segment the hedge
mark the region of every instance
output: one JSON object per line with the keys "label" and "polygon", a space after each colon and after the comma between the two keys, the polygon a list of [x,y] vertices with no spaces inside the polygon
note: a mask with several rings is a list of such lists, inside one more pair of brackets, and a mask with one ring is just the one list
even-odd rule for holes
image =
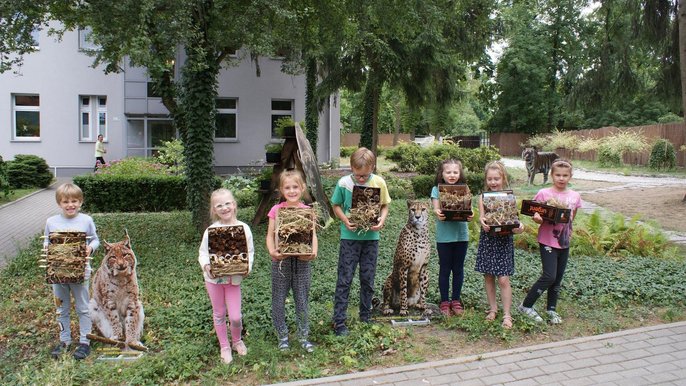
{"label": "hedge", "polygon": [[[188,210],[186,195],[186,181],[184,176],[130,176],[104,175],[89,175],[77,176],[73,178],[75,184],[79,186],[84,192],[84,199],[83,210],[87,212],[152,212],[182,210]],[[213,185],[213,189],[219,188],[222,180],[216,176]]]}
{"label": "hedge", "polygon": [[7,176],[10,186],[17,189],[34,187],[45,188],[49,185],[53,178],[48,165],[44,159],[34,155],[16,154],[14,160],[6,162],[7,170]]}

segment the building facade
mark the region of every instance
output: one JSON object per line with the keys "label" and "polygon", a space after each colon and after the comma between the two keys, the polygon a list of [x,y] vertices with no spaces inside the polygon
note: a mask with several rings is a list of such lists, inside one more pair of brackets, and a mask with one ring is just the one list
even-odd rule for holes
{"label": "building facade", "polygon": [[[33,154],[44,158],[57,176],[69,176],[92,171],[95,162],[94,153],[95,143],[99,134],[104,135],[106,148],[105,161],[110,161],[132,156],[151,156],[162,143],[178,136],[166,109],[152,87],[145,69],[122,64],[123,72],[105,75],[102,67],[91,68],[92,60],[83,50],[93,48],[84,31],[67,31],[59,43],[45,31],[37,31],[36,38],[38,51],[25,56],[23,65],[0,75],[0,153],[4,160],[13,159],[15,154]],[[293,76],[280,72],[281,62],[278,58],[260,58],[260,77],[256,76],[254,64],[238,52],[234,59],[239,64],[222,70],[218,80],[216,131],[214,141],[215,169],[222,174],[242,167],[259,165],[265,159],[264,145],[281,141],[274,136],[273,123],[281,117],[290,116],[301,122],[305,116],[305,76]],[[334,97],[320,114],[317,156],[321,163],[338,157],[340,142],[340,113]],[[184,59],[181,49],[176,62],[181,64]]]}

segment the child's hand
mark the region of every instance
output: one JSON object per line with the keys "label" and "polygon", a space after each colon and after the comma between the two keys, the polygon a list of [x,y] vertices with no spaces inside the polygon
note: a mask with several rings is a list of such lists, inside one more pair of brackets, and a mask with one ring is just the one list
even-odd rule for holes
{"label": "child's hand", "polygon": [[277,250],[269,251],[270,256],[274,259],[278,261],[280,261],[284,259],[285,257],[284,255],[280,253],[278,249]]}
{"label": "child's hand", "polygon": [[440,209],[435,209],[434,211],[437,217],[440,221],[444,221],[446,217],[445,216]]}
{"label": "child's hand", "polygon": [[87,256],[91,256],[93,250],[91,246],[89,245],[87,245],[86,248]]}
{"label": "child's hand", "polygon": [[215,278],[213,274],[211,272],[210,266],[211,265],[207,264],[203,267],[203,270],[207,275],[210,279],[214,279]]}
{"label": "child's hand", "polygon": [[370,230],[373,231],[380,231],[384,226],[383,222],[379,222],[378,224],[370,227]]}
{"label": "child's hand", "polygon": [[521,234],[524,230],[524,225],[521,221],[518,228],[515,228],[511,231],[515,234]]}
{"label": "child's hand", "polygon": [[480,223],[482,228],[485,232],[489,232],[490,231],[490,227],[489,225],[485,223],[485,219],[484,218],[480,218]]}
{"label": "child's hand", "polygon": [[356,231],[357,229],[357,228],[356,224],[352,223],[346,218],[344,224],[348,230],[352,231]]}
{"label": "child's hand", "polygon": [[540,215],[539,213],[535,213],[533,217],[533,221],[538,224],[542,224],[543,223],[543,219]]}
{"label": "child's hand", "polygon": [[471,222],[474,216],[472,215],[467,217],[467,222]]}

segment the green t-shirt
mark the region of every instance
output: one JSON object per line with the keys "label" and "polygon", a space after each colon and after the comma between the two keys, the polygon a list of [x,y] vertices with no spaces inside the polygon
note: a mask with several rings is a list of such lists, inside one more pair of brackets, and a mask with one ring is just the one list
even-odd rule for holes
{"label": "green t-shirt", "polygon": [[[340,178],[335,188],[331,200],[331,204],[341,206],[344,213],[347,216],[352,205],[352,194],[353,188],[356,184],[353,179],[351,174]],[[385,181],[381,176],[371,174],[367,181],[363,186],[369,187],[380,188],[380,205],[388,205],[391,201]],[[348,230],[342,221],[340,226],[341,232],[341,239],[350,240],[379,240],[379,231],[369,231],[362,233],[355,232]]]}
{"label": "green t-shirt", "polygon": [[[468,227],[468,223],[463,221],[444,221],[436,220],[436,243],[444,243],[464,241],[469,241]],[[439,197],[438,192],[438,186],[433,186],[431,193],[431,200],[438,200]]]}

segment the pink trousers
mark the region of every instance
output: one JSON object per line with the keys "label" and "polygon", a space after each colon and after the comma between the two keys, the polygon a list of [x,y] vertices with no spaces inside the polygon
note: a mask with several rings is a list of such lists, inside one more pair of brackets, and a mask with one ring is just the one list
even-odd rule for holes
{"label": "pink trousers", "polygon": [[241,290],[240,285],[224,284],[217,284],[205,282],[206,287],[213,309],[213,318],[215,330],[219,342],[220,348],[226,348],[230,347],[228,341],[226,316],[228,311],[232,341],[234,343],[241,340],[242,325],[241,302]]}

